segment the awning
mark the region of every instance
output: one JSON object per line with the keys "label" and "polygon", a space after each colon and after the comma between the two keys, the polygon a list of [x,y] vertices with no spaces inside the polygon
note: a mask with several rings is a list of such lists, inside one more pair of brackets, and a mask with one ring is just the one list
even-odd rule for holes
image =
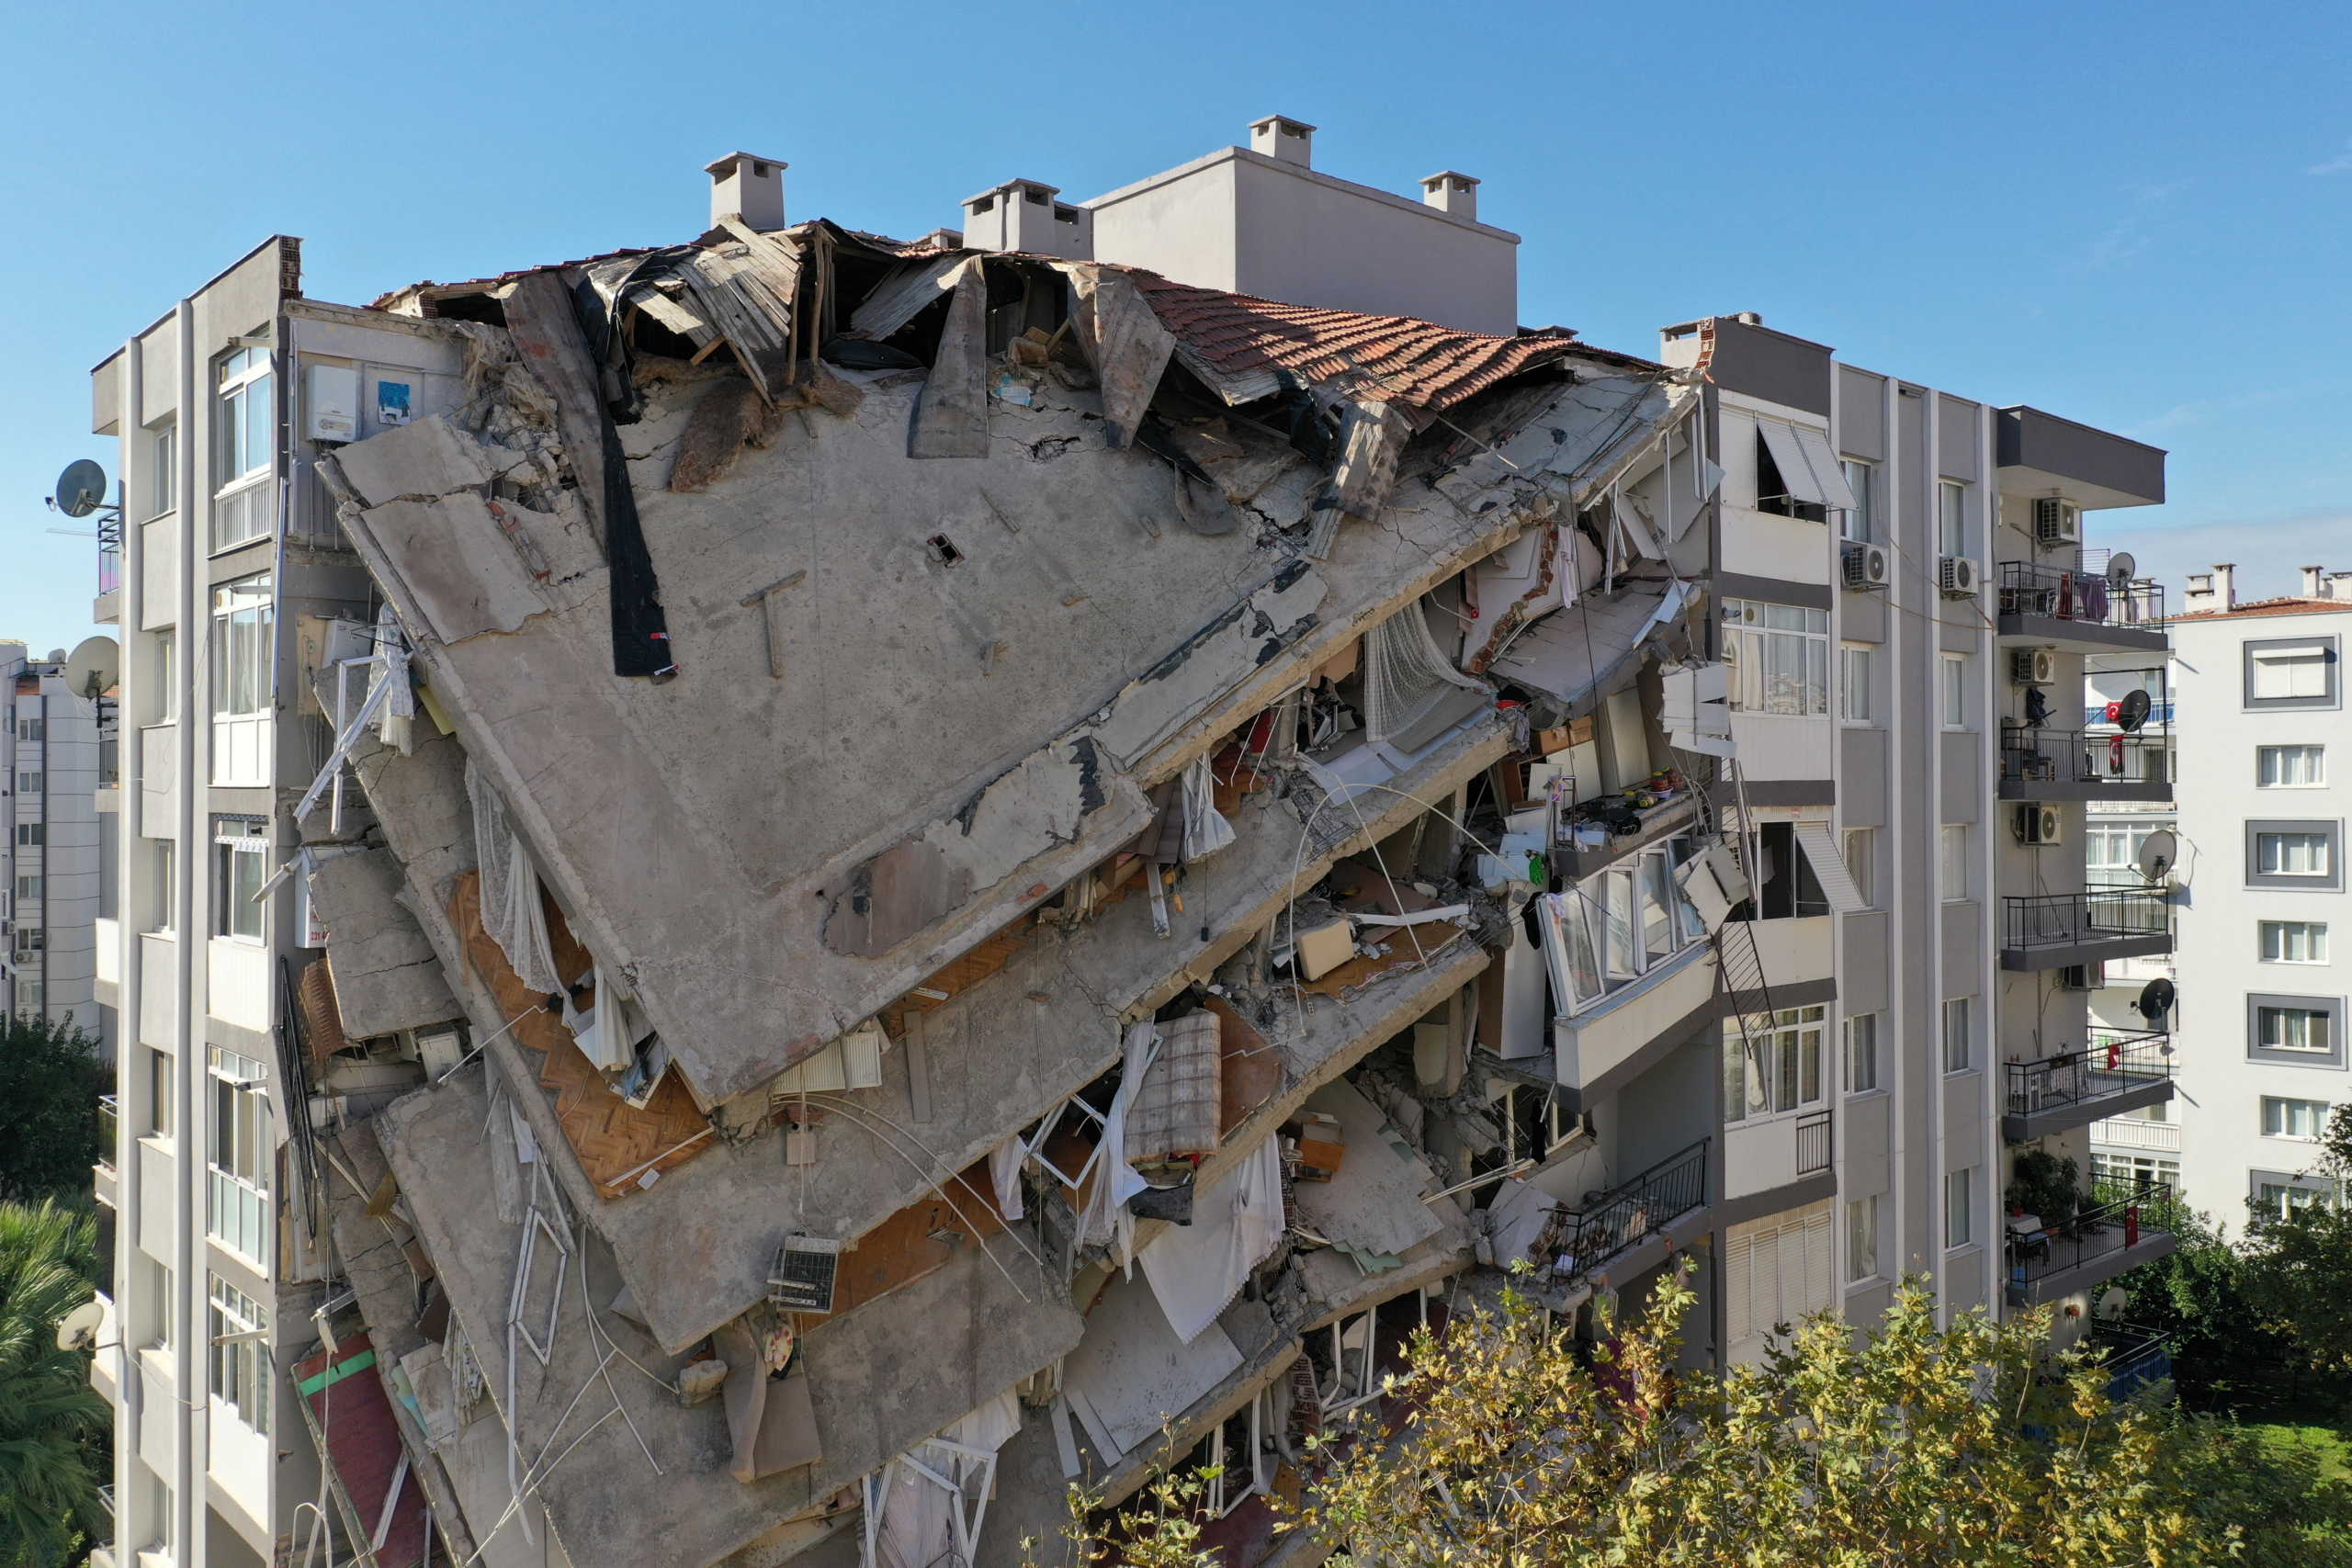
{"label": "awning", "polygon": [[1833,910],[1840,914],[1856,913],[1869,908],[1840,853],[1828,824],[1817,821],[1800,821],[1793,825],[1794,832]]}

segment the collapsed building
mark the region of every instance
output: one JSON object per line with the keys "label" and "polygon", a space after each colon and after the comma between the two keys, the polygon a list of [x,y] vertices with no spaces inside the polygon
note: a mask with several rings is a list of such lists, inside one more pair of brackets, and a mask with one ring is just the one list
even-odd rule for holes
{"label": "collapsed building", "polygon": [[[177,1416],[124,1389],[133,1540],[203,1540],[224,1562],[329,1538],[376,1562],[1012,1563],[1059,1527],[1073,1482],[1114,1506],[1172,1462],[1210,1470],[1211,1540],[1237,1568],[1317,1545],[1270,1534],[1267,1499],[1311,1485],[1310,1435],[1379,1393],[1407,1335],[1510,1271],[1590,1340],[1687,1253],[1702,1259],[1693,1362],[1741,1355],[1846,1273],[1821,1258],[1834,1194],[1831,917],[1870,908],[1833,837],[1826,734],[1748,736],[1827,691],[1827,672],[1756,603],[1828,604],[1839,557],[1824,523],[1859,503],[1825,424],[1726,406],[1743,374],[1779,392],[1811,364],[1750,321],[1697,322],[1651,362],[1551,329],[1502,335],[1187,283],[1102,253],[1113,205],[1074,219],[1024,181],[967,203],[967,228],[903,243],[822,220],[786,224],[772,160],[714,164],[713,227],[693,242],[392,293],[364,310],[302,299],[292,242],[273,243],[100,373],[101,426],[142,424],[220,336],[213,390],[254,384],[240,333],[267,344],[277,434],[249,490],[134,532],[122,581],[127,629],[179,626],[206,726],[149,722],[124,796],[141,837],[198,845],[160,885],[127,867],[116,1002],[166,1066],[124,1067],[133,1125],[218,1126],[203,1224],[171,1189],[168,1136],[141,1143],[118,1279],[163,1267],[162,1314],[205,1277],[206,1368],[185,1333],[137,1375],[212,1394]],[[228,434],[196,431],[131,457],[209,494]],[[1428,201],[1467,232],[1472,180],[1447,174]],[[1962,1146],[1993,1124],[1984,1096],[1938,1127]],[[171,656],[127,637],[126,691]],[[1790,537],[1726,543],[1757,510]]]}

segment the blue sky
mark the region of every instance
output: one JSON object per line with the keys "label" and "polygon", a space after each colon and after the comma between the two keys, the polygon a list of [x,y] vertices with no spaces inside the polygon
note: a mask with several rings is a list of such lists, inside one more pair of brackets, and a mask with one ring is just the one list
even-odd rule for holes
{"label": "blue sky", "polygon": [[737,147],[788,160],[791,213],[908,235],[956,220],[958,197],[1012,176],[1044,179],[1081,199],[1244,137],[1249,119],[1276,111],[1317,124],[1317,167],[1395,190],[1448,166],[1483,176],[1482,217],[1521,233],[1521,319],[1648,354],[1660,324],[1748,309],[1858,363],[1997,402],[2026,401],[2170,448],[2170,503],[2095,520],[2102,535],[2171,573],[2234,558],[2243,594],[2285,591],[2304,561],[2352,569],[2352,6],[2211,5],[1507,5],[854,6],[710,4],[686,9],[610,6],[14,6],[0,27],[0,78],[12,110],[0,187],[13,241],[0,254],[10,352],[0,359],[0,513],[16,537],[0,585],[0,634],[65,646],[88,631],[93,542],[53,535],[40,500],[68,457],[114,455],[86,431],[88,367],[271,231],[304,237],[308,292],[352,303],[422,277],[455,278],[694,234],[707,215],[702,163]]}

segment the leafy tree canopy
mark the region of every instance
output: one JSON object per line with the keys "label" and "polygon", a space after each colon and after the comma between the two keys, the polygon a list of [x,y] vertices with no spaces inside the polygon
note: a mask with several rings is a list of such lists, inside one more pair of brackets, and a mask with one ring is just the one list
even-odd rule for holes
{"label": "leafy tree canopy", "polygon": [[99,1155],[96,1101],[104,1092],[94,1036],[70,1024],[9,1015],[0,1021],[0,1199],[29,1200],[48,1195],[85,1192],[91,1184],[91,1168]]}

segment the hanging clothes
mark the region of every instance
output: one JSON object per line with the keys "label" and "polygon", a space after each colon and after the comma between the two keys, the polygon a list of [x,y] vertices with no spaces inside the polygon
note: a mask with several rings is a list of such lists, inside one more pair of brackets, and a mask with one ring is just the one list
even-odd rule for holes
{"label": "hanging clothes", "polygon": [[502,797],[469,757],[466,768],[466,786],[473,818],[482,927],[502,950],[520,981],[533,991],[557,994],[565,990],[556,968],[545,920],[539,880],[526,847],[512,827]]}

